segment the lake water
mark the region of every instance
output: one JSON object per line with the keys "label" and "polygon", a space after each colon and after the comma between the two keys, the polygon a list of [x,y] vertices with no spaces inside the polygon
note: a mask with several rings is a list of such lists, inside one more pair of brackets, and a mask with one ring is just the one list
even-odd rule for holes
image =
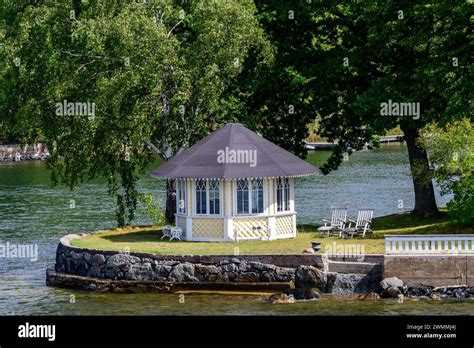
{"label": "lake water", "polygon": [[[51,187],[49,173],[42,162],[0,163],[0,244],[36,244],[38,248],[38,260],[0,258],[0,315],[109,315],[113,314],[170,315],[250,315],[254,314],[269,315],[360,314],[365,315],[420,314],[440,315],[447,314],[474,314],[474,300],[462,302],[407,302],[400,304],[393,300],[373,301],[344,300],[326,297],[317,302],[273,305],[266,302],[266,298],[261,296],[202,294],[186,295],[182,304],[177,294],[120,294],[94,293],[53,288],[45,286],[45,269],[54,266],[55,250],[60,237],[73,232],[82,232],[115,227],[115,199],[107,195],[107,189],[102,182],[93,182],[81,185],[72,191],[63,187]],[[350,207],[349,214],[355,217],[357,206],[374,206],[377,217],[413,208],[413,191],[405,146],[394,145],[373,151],[356,153],[337,171],[325,176],[297,178],[295,196],[299,222],[313,222],[330,217],[330,204],[346,204]],[[145,175],[140,182],[140,191],[164,197],[164,183]],[[151,223],[139,208],[135,224],[146,224]],[[328,153],[311,154],[311,160],[318,164]],[[444,206],[447,198],[438,196],[438,205]]]}

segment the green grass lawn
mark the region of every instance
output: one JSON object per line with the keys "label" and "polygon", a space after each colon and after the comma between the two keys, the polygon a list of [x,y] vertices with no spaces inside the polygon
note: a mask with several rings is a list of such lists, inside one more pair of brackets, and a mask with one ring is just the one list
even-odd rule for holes
{"label": "green grass lawn", "polygon": [[160,228],[155,226],[143,227],[130,227],[94,233],[87,237],[71,241],[73,246],[95,249],[142,252],[161,254],[213,255],[226,254],[233,254],[238,250],[238,254],[297,254],[302,253],[304,249],[310,247],[312,241],[318,241],[322,243],[321,251],[325,251],[328,245],[333,246],[335,241],[338,245],[361,243],[364,254],[383,254],[385,250],[384,234],[449,234],[474,233],[474,226],[462,226],[449,221],[446,212],[442,211],[440,217],[435,219],[415,217],[408,213],[381,217],[374,219],[374,233],[365,238],[343,239],[335,237],[321,238],[317,232],[317,225],[299,225],[297,237],[293,239],[289,239],[270,241],[242,241],[238,243],[208,242],[187,242],[160,240],[162,234]]}

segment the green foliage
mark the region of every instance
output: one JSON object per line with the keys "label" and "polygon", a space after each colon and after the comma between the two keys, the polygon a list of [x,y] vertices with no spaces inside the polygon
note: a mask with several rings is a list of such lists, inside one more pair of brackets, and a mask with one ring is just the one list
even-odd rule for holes
{"label": "green foliage", "polygon": [[152,195],[148,194],[140,194],[138,198],[146,207],[146,211],[148,216],[152,218],[156,226],[157,225],[163,225],[165,222],[165,215],[163,211],[159,208],[160,204],[160,200],[158,199],[154,200]]}
{"label": "green foliage", "polygon": [[470,176],[460,178],[457,182],[453,183],[452,189],[454,197],[455,198],[447,203],[447,207],[452,218],[457,221],[464,224],[472,224],[474,221],[474,175],[471,174]]}
{"label": "green foliage", "polygon": [[[420,128],[433,121],[442,124],[464,116],[469,103],[472,71],[470,48],[473,37],[468,34],[470,23],[469,13],[473,14],[473,4],[465,1],[383,1],[368,0],[341,3],[327,2],[319,10],[315,10],[314,24],[315,28],[313,64],[312,74],[315,78],[312,85],[316,98],[317,110],[321,116],[320,131],[323,136],[340,141],[358,150],[375,133],[382,134],[398,125],[407,128]],[[421,116],[418,121],[408,117],[380,116],[380,103],[390,100],[404,102],[421,102]],[[453,57],[457,58],[459,66],[453,66]],[[330,164],[327,169],[336,168]],[[348,64],[343,64],[346,57]]]}
{"label": "green foliage", "polygon": [[[254,123],[272,140],[303,157],[302,143],[307,136],[307,124],[317,119],[319,136],[338,144],[322,169],[325,174],[339,167],[347,147],[358,151],[377,134],[383,134],[398,126],[416,140],[419,129],[432,122],[442,125],[472,113],[472,79],[474,66],[472,62],[472,20],[474,12],[474,2],[462,0],[423,0],[303,1],[268,0],[257,2],[260,20],[277,52],[275,62],[252,86],[256,91],[248,101],[249,108],[256,110]],[[428,213],[436,212],[431,180],[414,174],[416,209],[418,205]],[[389,116],[380,115],[381,104],[389,101],[421,103],[421,118]],[[413,149],[414,142],[409,143],[410,164],[419,163],[423,171],[427,166],[427,156],[417,148]],[[289,105],[293,105],[297,113],[289,113]],[[430,204],[419,204],[430,199]]]}
{"label": "green foliage", "polygon": [[443,194],[453,193],[453,199],[447,205],[450,214],[453,218],[462,223],[470,223],[474,222],[474,129],[473,125],[469,119],[466,118],[449,124],[442,128],[438,127],[434,124],[428,125],[423,131],[421,140],[422,144],[429,153],[431,167],[435,177],[441,188]]}
{"label": "green foliage", "polygon": [[[288,2],[274,0],[257,2],[260,20],[276,48],[277,53],[275,63],[261,80],[257,90],[267,90],[254,98],[254,105],[259,105],[263,126],[274,130],[276,138],[286,138],[286,125],[291,128],[298,127],[299,131],[290,131],[286,140],[282,139],[280,143],[291,142],[296,145],[305,135],[307,122],[318,118],[318,133],[330,141],[338,141],[341,148],[335,150],[333,157],[340,157],[347,145],[360,150],[373,134],[382,134],[400,125],[418,128],[433,121],[443,124],[464,116],[467,108],[472,108],[470,92],[472,88],[472,76],[471,49],[473,37],[469,30],[471,25],[470,17],[474,12],[473,2],[444,0],[421,1],[379,1],[373,0],[338,2],[334,1]],[[418,121],[407,117],[389,117],[380,115],[380,103],[390,100],[404,102],[421,102],[422,116]],[[336,169],[340,161],[332,158],[327,167],[327,171]],[[293,104],[298,111],[297,115],[288,113],[288,104]],[[453,58],[457,61],[456,67]]]}
{"label": "green foliage", "polygon": [[[257,61],[264,61],[266,40],[254,16],[255,8],[251,0],[206,1],[158,0],[144,2],[138,1],[49,1],[4,1],[0,8],[0,118],[25,141],[31,139],[37,128],[43,134],[51,154],[47,164],[52,168],[53,182],[63,182],[72,188],[84,180],[94,177],[107,178],[110,193],[117,195],[117,219],[120,226],[133,219],[137,201],[136,183],[138,176],[153,160],[153,150],[157,150],[162,159],[191,144],[233,117],[231,113],[240,103],[231,87],[250,51],[254,53]],[[93,117],[81,115],[68,116],[58,115],[56,103],[64,102],[95,103],[96,108]]]}

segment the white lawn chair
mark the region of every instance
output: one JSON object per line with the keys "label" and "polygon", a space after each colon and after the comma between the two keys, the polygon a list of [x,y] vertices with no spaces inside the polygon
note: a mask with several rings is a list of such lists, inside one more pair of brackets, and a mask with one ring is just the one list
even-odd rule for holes
{"label": "white lawn chair", "polygon": [[321,235],[326,234],[327,238],[332,234],[342,236],[342,230],[344,229],[347,219],[347,207],[340,207],[332,206],[332,215],[331,220],[322,219],[325,223],[325,225],[317,229],[320,231]]}
{"label": "white lawn chair", "polygon": [[161,238],[162,239],[166,237],[171,238],[171,231],[173,227],[169,225],[167,225],[162,228],[162,232],[163,234]]}
{"label": "white lawn chair", "polygon": [[182,231],[182,229],[181,228],[176,226],[171,229],[171,236],[170,241],[174,239],[177,239],[181,241]]}
{"label": "white lawn chair", "polygon": [[[358,211],[357,221],[352,220],[348,219],[349,223],[349,227],[345,228],[342,232],[344,237],[349,236],[352,238],[356,235],[360,235],[364,238],[366,234],[372,232],[372,221],[374,209],[370,208],[359,208]],[[351,225],[354,224],[354,227]]]}

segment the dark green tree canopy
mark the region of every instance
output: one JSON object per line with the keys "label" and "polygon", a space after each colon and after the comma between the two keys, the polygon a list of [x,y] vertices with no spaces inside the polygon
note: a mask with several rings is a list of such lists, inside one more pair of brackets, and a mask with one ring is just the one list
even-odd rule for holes
{"label": "dark green tree canopy", "polygon": [[[153,148],[163,159],[195,141],[225,122],[238,103],[227,92],[236,77],[241,73],[242,66],[251,51],[260,65],[264,64],[270,52],[262,31],[254,15],[255,7],[251,0],[201,1],[158,0],[154,1],[121,1],[75,0],[70,2],[58,1],[38,1],[9,2],[0,9],[0,35],[3,43],[0,53],[1,66],[0,109],[1,119],[16,129],[26,143],[38,128],[43,134],[51,153],[48,163],[53,170],[53,179],[68,184],[71,188],[87,178],[102,177],[108,179],[110,191],[117,194],[119,223],[123,225],[127,216],[131,221],[136,204],[136,182],[139,174],[152,160]],[[58,104],[87,103],[95,108],[93,115],[63,114]]]}
{"label": "dark green tree canopy", "polygon": [[[266,71],[267,76],[256,89],[265,93],[256,93],[248,104],[259,110],[258,123],[265,128],[270,125],[271,138],[287,148],[301,148],[306,134],[306,124],[311,120],[318,119],[320,135],[339,144],[322,169],[326,174],[340,165],[347,146],[359,150],[376,135],[398,126],[403,130],[407,143],[415,189],[415,211],[430,214],[437,213],[426,152],[418,144],[419,130],[431,122],[441,125],[463,117],[472,117],[473,64],[472,59],[473,42],[472,25],[474,6],[472,2],[463,0],[401,1],[314,1],[286,2],[275,0],[257,2],[260,20],[276,48],[276,63]],[[392,101],[398,103],[419,103],[421,110],[419,117],[381,116],[381,105]],[[297,114],[291,113],[286,107],[290,104],[296,105]]]}

